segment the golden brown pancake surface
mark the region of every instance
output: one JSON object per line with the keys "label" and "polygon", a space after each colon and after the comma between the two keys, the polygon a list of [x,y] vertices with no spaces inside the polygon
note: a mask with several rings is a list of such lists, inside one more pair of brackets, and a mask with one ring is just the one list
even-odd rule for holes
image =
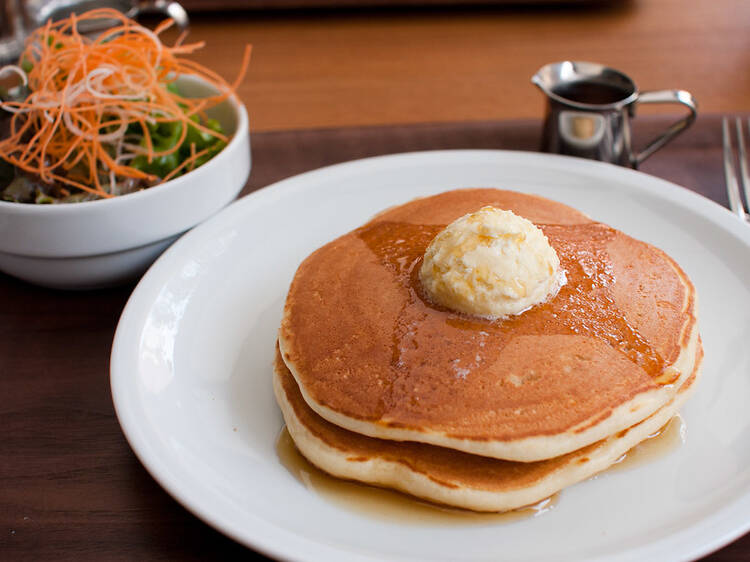
{"label": "golden brown pancake surface", "polygon": [[[334,422],[353,420],[355,430],[365,426],[410,430],[410,439],[434,434],[476,442],[508,442],[533,437],[576,433],[607,419],[619,407],[632,403],[643,412],[623,417],[618,430],[633,424],[668,401],[676,391],[664,392],[664,385],[683,381],[687,374],[669,369],[696,336],[693,286],[672,259],[658,249],[598,222],[567,206],[535,196],[491,189],[456,190],[419,200],[383,212],[366,225],[331,242],[308,257],[299,268],[290,287],[280,333],[283,356],[310,405]],[[559,256],[568,280],[556,297],[515,317],[494,321],[466,316],[435,306],[423,295],[417,273],[426,246],[446,224],[485,205],[509,209],[540,226]],[[644,406],[634,399],[661,391],[657,399]],[[543,455],[555,456],[561,452],[552,450]]]}

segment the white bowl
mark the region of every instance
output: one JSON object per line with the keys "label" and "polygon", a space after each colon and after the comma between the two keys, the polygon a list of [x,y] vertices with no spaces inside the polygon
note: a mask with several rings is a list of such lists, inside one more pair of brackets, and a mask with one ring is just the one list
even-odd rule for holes
{"label": "white bowl", "polygon": [[[0,201],[0,271],[35,284],[62,289],[85,289],[117,285],[139,277],[161,253],[184,232],[214,214],[234,200],[247,181],[251,166],[248,116],[244,106],[234,96],[206,113],[219,121],[227,133],[233,135],[227,146],[211,160],[189,173],[149,189],[112,198],[79,203],[44,205],[25,204]],[[212,87],[197,78],[185,76],[179,79],[179,85],[186,96],[205,96],[216,93]]]}

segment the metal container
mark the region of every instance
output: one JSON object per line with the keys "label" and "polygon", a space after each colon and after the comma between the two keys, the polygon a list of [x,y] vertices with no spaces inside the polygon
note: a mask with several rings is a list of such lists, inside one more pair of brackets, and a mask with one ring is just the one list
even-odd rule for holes
{"label": "metal container", "polygon": [[[684,90],[665,90],[641,92],[631,78],[619,71],[600,64],[585,62],[564,61],[549,64],[538,70],[531,80],[546,96],[547,105],[543,133],[542,149],[549,152],[589,158],[635,168],[648,157],[692,124],[697,114],[697,103],[691,94]],[[688,108],[688,115],[676,122],[639,152],[634,151],[631,142],[631,121],[639,104],[655,104],[676,103]]]}

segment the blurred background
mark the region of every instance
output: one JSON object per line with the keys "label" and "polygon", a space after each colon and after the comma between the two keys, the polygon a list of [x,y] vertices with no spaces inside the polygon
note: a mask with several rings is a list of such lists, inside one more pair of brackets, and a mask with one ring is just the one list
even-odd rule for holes
{"label": "blurred background", "polygon": [[[703,112],[750,111],[750,3],[745,0],[615,0],[595,2],[506,2],[472,3],[444,0],[274,0],[209,2],[186,0],[183,4],[192,15],[191,39],[208,41],[198,59],[231,78],[239,62],[234,55],[245,41],[255,46],[250,71],[239,92],[251,112],[251,126],[255,131],[360,125],[530,118],[543,115],[543,99],[529,83],[530,76],[545,63],[566,59],[601,62],[628,73],[642,89],[682,88],[693,92]],[[242,7],[241,12],[216,11],[217,6]],[[277,6],[308,6],[303,9],[280,10]]]}
{"label": "blurred background", "polygon": [[[239,95],[249,108],[253,131],[349,126],[538,118],[543,115],[543,100],[528,82],[533,73],[544,64],[563,59],[601,62],[629,74],[642,90],[670,88],[688,89],[698,100],[702,114],[750,110],[750,2],[743,0],[308,0],[183,0],[181,4],[190,16],[190,39],[207,42],[195,58],[230,80],[236,75],[244,43],[252,43],[255,51],[248,75],[239,88]],[[0,16],[0,32],[4,40],[12,39],[19,29],[41,23],[49,15],[107,5],[126,11],[155,4],[163,11],[173,2],[114,1],[3,0]],[[644,113],[661,111],[657,108],[644,108]]]}

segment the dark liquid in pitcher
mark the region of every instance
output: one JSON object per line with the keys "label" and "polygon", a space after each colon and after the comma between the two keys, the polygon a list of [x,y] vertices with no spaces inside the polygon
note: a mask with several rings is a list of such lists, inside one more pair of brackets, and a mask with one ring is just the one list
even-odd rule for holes
{"label": "dark liquid in pitcher", "polygon": [[610,104],[627,98],[633,91],[629,89],[608,83],[581,80],[558,85],[552,90],[555,94],[567,100],[580,103],[591,104]]}

